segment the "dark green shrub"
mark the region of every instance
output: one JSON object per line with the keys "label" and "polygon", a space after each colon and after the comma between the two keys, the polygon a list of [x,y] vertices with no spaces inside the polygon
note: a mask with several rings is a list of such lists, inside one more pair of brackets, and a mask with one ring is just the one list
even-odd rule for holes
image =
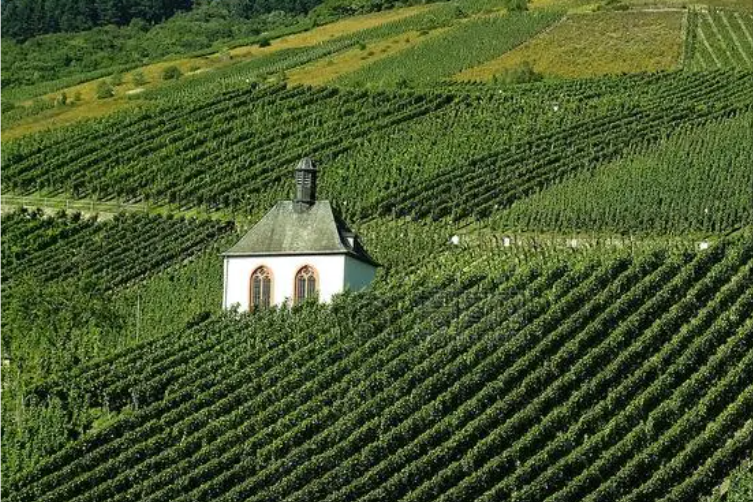
{"label": "dark green shrub", "polygon": [[162,77],[164,81],[171,80],[176,80],[180,79],[183,75],[180,69],[176,65],[172,65],[165,68],[162,73]]}
{"label": "dark green shrub", "polygon": [[3,101],[1,105],[0,106],[1,107],[3,112],[9,112],[14,109],[16,108],[16,104],[14,102],[10,101]]}
{"label": "dark green shrub", "polygon": [[531,63],[526,61],[518,66],[508,69],[501,73],[494,76],[493,81],[494,83],[503,84],[515,84],[535,82],[543,79],[543,76],[535,71]]}
{"label": "dark green shrub", "polygon": [[132,80],[133,84],[137,87],[140,87],[144,85],[148,82],[145,75],[144,74],[141,70],[138,70],[132,73]]}
{"label": "dark green shrub", "polygon": [[114,97],[114,91],[112,85],[108,82],[103,80],[98,83],[96,90],[96,95],[97,99],[106,99]]}

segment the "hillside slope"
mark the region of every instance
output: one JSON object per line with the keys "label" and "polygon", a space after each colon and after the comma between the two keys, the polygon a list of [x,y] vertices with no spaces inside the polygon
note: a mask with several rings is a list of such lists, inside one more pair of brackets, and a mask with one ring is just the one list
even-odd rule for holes
{"label": "hillside slope", "polygon": [[[16,121],[2,148],[2,473],[7,499],[15,502],[156,501],[662,502],[744,497],[753,452],[753,109],[750,13],[678,7],[679,0],[609,0],[535,0],[527,12],[506,12],[500,0],[452,0],[356,17],[206,56],[144,66],[145,85],[128,73],[111,98],[95,99],[96,80],[82,86],[83,102],[43,102],[3,114],[3,125]],[[317,193],[346,222],[381,268],[368,291],[343,293],[329,306],[310,303],[247,313],[223,312],[223,252],[278,201],[292,198],[293,168],[305,156],[318,164]],[[161,73],[171,63],[191,74],[164,82]],[[55,128],[60,123],[123,108],[110,116]],[[352,8],[374,8],[382,3],[357,0]],[[130,213],[88,216],[127,207]],[[57,212],[58,208],[79,208],[88,214]],[[480,81],[457,80],[477,70]],[[45,209],[13,210],[29,202]],[[641,4],[643,11],[613,12]]]}
{"label": "hillside slope", "polygon": [[689,234],[722,233],[753,221],[753,202],[750,191],[743,188],[753,186],[753,114],[748,113],[701,127],[680,130],[662,142],[626,154],[619,160],[601,165],[592,173],[580,174],[520,201],[499,215],[496,227],[532,231],[631,232],[638,233]]}
{"label": "hillside slope", "polygon": [[641,147],[647,148],[681,127],[693,127],[739,115],[753,106],[749,90],[750,72],[730,71],[678,72],[536,84],[497,91],[479,86],[459,86],[440,91],[366,91],[246,84],[243,73],[227,75],[225,82],[201,83],[197,89],[179,87],[167,102],[153,108],[125,113],[105,120],[8,143],[3,150],[3,189],[16,194],[37,194],[155,203],[180,208],[204,207],[212,211],[257,215],[288,194],[289,167],[303,156],[313,156],[324,167],[320,186],[324,196],[337,200],[348,219],[367,219],[382,215],[462,221],[481,220],[538,191],[577,173],[590,173],[594,167]]}
{"label": "hillside slope", "polygon": [[590,253],[526,260],[521,267],[509,252],[478,260],[462,252],[405,279],[396,277],[367,294],[343,296],[330,307],[310,305],[295,309],[209,319],[180,334],[164,337],[83,370],[59,388],[41,388],[44,393],[86,392],[92,404],[131,410],[111,424],[70,444],[32,470],[10,480],[9,501],[231,500],[467,500],[630,501],[695,499],[720,482],[753,447],[753,386],[753,318],[753,240],[748,232],[701,252],[655,250],[631,256],[619,252],[600,257]]}

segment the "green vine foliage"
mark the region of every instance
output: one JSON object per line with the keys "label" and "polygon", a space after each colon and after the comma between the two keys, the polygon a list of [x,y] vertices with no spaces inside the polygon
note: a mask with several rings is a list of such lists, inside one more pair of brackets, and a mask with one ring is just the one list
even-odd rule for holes
{"label": "green vine foliage", "polygon": [[[470,500],[687,500],[687,496],[711,493],[744,459],[752,447],[749,418],[753,407],[751,336],[753,332],[753,241],[748,230],[702,250],[649,246],[637,252],[617,249],[526,254],[506,247],[479,256],[469,248],[435,249],[434,260],[396,274],[385,274],[369,292],[342,294],[329,305],[306,304],[249,313],[208,313],[177,321],[164,334],[155,334],[107,357],[80,365],[63,379],[50,379],[28,388],[26,394],[41,404],[33,413],[49,410],[49,431],[80,428],[20,470],[9,471],[9,500],[151,500]],[[82,403],[79,422],[60,420],[60,403]],[[168,270],[152,278],[155,296],[166,281],[188,284]],[[195,270],[212,270],[198,258]]]}

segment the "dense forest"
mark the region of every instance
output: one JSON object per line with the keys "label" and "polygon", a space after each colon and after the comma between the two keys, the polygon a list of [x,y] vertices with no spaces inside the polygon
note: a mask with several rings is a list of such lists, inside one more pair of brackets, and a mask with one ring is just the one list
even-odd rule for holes
{"label": "dense forest", "polygon": [[[229,12],[232,16],[245,19],[277,11],[296,14],[304,14],[323,3],[322,0],[216,0],[212,1],[182,0],[139,0],[135,1],[113,0],[7,0],[2,3],[3,36],[17,40],[25,40],[42,34],[79,32],[106,25],[125,26],[136,19],[151,24],[162,22],[180,11],[187,11],[199,7],[219,7]],[[351,12],[367,10],[379,10],[391,2],[372,1],[369,8],[356,2],[350,2],[351,8],[339,9]]]}
{"label": "dense forest", "polygon": [[18,39],[25,39],[38,35],[50,33],[83,31],[94,27],[112,24],[122,26],[137,18],[152,23],[159,22],[171,16],[177,11],[191,9],[192,0],[142,0],[134,1],[112,0],[7,0],[2,3],[3,36]]}
{"label": "dense forest", "polygon": [[86,3],[75,0],[11,0],[2,3],[3,40],[2,45],[2,85],[5,90],[104,71],[141,65],[173,55],[191,54],[233,41],[241,43],[263,34],[272,38],[279,30],[300,31],[344,16],[387,9],[399,5],[420,3],[412,0],[397,2],[390,0],[221,0],[213,1],[177,0],[126,2],[108,0]]}
{"label": "dense forest", "polygon": [[3,69],[2,82],[4,88],[15,88],[110,68],[143,64],[170,55],[185,54],[209,48],[218,41],[233,40],[252,37],[264,32],[299,22],[299,16],[278,13],[247,20],[236,17],[229,11],[219,6],[208,6],[177,14],[165,22],[152,26],[140,19],[135,19],[125,26],[106,25],[80,32],[47,34],[22,41],[3,39],[2,49]]}

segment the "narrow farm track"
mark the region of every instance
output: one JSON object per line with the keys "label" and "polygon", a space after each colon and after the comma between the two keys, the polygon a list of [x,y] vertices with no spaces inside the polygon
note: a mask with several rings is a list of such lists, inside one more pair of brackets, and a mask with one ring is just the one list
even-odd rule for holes
{"label": "narrow farm track", "polygon": [[[709,69],[722,68],[723,66],[721,62],[715,53],[714,50],[709,43],[704,32],[699,29],[698,34],[698,40],[700,40],[703,48],[703,55],[700,56],[701,63],[700,64],[701,68],[705,69]],[[710,58],[713,65],[709,63],[708,58]]]}
{"label": "narrow farm track", "polygon": [[[736,12],[733,14],[737,22],[742,33],[747,41],[749,47],[753,49],[753,36],[750,31],[749,24],[746,25],[746,21],[744,19],[745,15],[738,12]],[[752,15],[747,17],[753,17]]]}
{"label": "narrow farm track", "polygon": [[[84,436],[9,483],[9,501],[229,501],[448,500],[600,501],[678,500],[692,488],[707,493],[750,451],[748,416],[753,404],[750,382],[753,293],[753,241],[745,231],[702,252],[656,251],[600,257],[588,253],[510,264],[502,257],[479,260],[469,256],[416,279],[417,288],[393,277],[371,292],[348,298],[353,332],[341,333],[325,311],[313,318],[310,312],[272,312],[238,318],[232,315],[199,320],[183,334],[156,339],[83,370],[75,377],[77,386],[96,399],[109,398],[116,408],[137,401],[137,410],[99,431]],[[64,383],[37,388],[38,393],[66,393]],[[279,329],[292,321],[296,329]]]}
{"label": "narrow farm track", "polygon": [[705,25],[708,26],[713,34],[714,46],[718,47],[717,54],[722,65],[722,67],[731,67],[735,65],[735,59],[732,51],[722,34],[720,28],[716,23],[721,16],[713,18],[709,12],[705,12],[704,17]]}
{"label": "narrow farm track", "polygon": [[728,13],[722,12],[720,15],[723,22],[726,28],[725,34],[731,39],[737,51],[737,56],[742,58],[742,67],[753,68],[753,59],[751,55],[751,48],[744,48],[738,35],[735,31],[730,21]]}

